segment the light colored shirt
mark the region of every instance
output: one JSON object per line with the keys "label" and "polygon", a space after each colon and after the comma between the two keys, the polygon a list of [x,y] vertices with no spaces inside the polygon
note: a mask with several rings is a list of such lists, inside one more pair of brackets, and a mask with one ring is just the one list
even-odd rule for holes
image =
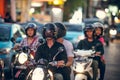
{"label": "light colored shirt", "polygon": [[71,42],[67,40],[64,39],[63,42],[63,44],[65,47],[67,54],[68,57],[74,57],[73,50],[73,46]]}
{"label": "light colored shirt", "polygon": [[35,41],[31,44],[32,45],[28,44],[27,39],[27,37],[22,40],[20,44],[21,47],[23,47],[27,46],[32,50],[35,52],[36,52],[37,48],[38,47],[40,43],[39,42],[39,37],[37,36],[35,36],[33,40]]}

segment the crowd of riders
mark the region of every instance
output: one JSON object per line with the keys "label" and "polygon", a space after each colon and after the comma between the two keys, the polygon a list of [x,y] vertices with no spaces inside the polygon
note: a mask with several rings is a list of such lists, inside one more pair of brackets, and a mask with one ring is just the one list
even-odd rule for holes
{"label": "crowd of riders", "polygon": [[[39,40],[39,36],[35,33],[37,33],[37,25],[33,23],[28,23],[28,24],[25,29],[25,34],[26,32],[27,37],[23,39],[19,45],[15,45],[14,49],[20,48],[21,47],[28,46],[33,54],[35,61],[37,61],[41,58],[43,58],[49,61],[53,61],[52,60],[57,53],[59,47],[61,47],[63,49],[60,53],[55,59],[57,62],[57,64],[53,66],[51,64],[50,69],[53,72],[54,76],[54,80],[71,80],[71,67],[73,62],[74,56],[73,51],[74,49],[72,43],[69,41],[64,39],[64,37],[66,34],[67,30],[64,24],[60,22],[56,22],[54,23],[47,23],[43,25],[42,33],[41,33],[44,40],[44,43],[40,43]],[[103,47],[105,43],[104,44],[103,31],[103,24],[97,22],[93,24],[89,24],[85,26],[84,31],[85,39],[81,40],[78,44],[77,49],[85,49],[83,50],[95,49],[96,53],[95,52],[96,56],[92,59],[94,59],[93,64],[93,72],[94,76],[93,80],[96,80],[97,72],[96,68],[99,67],[100,71],[100,79],[98,80],[102,80],[104,79],[105,69],[104,49]]]}

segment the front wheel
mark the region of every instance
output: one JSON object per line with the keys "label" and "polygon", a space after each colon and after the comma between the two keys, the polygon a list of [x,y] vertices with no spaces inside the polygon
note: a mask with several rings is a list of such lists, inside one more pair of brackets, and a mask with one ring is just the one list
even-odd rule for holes
{"label": "front wheel", "polygon": [[[28,73],[28,75],[26,76],[26,80],[38,80],[39,79],[39,80],[53,80],[53,76],[52,73],[49,70],[48,72],[44,72],[44,71],[42,72],[41,70],[38,70],[42,68],[35,68],[35,69],[30,70],[30,72]],[[45,71],[46,71],[46,70]],[[43,72],[44,72],[44,73]],[[42,73],[42,74],[41,74]],[[51,75],[52,75],[52,76]],[[60,80],[61,80],[61,79]]]}
{"label": "front wheel", "polygon": [[74,80],[87,80],[87,76],[83,74],[77,74],[76,73],[75,78]]}

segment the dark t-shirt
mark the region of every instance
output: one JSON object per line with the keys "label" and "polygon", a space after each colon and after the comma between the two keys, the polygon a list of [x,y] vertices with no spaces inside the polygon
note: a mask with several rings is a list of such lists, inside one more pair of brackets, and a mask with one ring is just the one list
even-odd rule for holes
{"label": "dark t-shirt", "polygon": [[58,50],[61,46],[63,49],[63,51],[59,53],[55,60],[57,61],[60,60],[64,60],[66,63],[67,58],[67,54],[66,53],[65,48],[61,43],[55,42],[51,48],[50,49],[47,45],[47,43],[43,44],[44,45],[39,46],[36,52],[35,60],[37,61],[38,60],[41,58],[47,59],[48,61],[52,61],[54,56],[58,51]]}
{"label": "dark t-shirt", "polygon": [[[47,45],[47,43],[43,43],[45,44],[39,46],[36,52],[35,59],[37,61],[42,58],[48,60],[49,62],[53,61],[53,57],[57,54],[60,47],[64,48],[63,49],[63,51],[58,54],[55,59],[55,61],[64,60],[66,64],[67,60],[67,55],[64,45],[60,43],[57,42],[56,41],[50,49]],[[50,66],[49,69],[54,73],[58,72],[59,70],[60,69],[54,66]]]}
{"label": "dark t-shirt", "polygon": [[101,56],[102,55],[104,54],[104,50],[103,46],[101,42],[95,39],[91,42],[88,41],[88,39],[83,39],[85,40],[81,40],[78,44],[77,49],[83,50],[81,49],[86,50],[95,49],[96,52],[101,52]]}

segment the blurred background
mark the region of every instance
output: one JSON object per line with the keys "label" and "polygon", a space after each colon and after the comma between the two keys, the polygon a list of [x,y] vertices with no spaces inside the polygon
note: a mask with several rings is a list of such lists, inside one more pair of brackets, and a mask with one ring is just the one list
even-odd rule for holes
{"label": "blurred background", "polygon": [[115,23],[119,23],[120,21],[120,4],[119,2],[120,0],[0,0],[0,6],[1,4],[0,11],[0,15],[3,19],[4,18],[6,17],[6,14],[10,15],[13,21],[16,22],[24,22],[32,20],[38,21],[42,23],[58,21],[64,22],[62,21],[68,21],[76,23],[80,23],[86,18],[96,18],[96,17],[104,21],[105,23],[110,24],[111,24],[111,22],[115,21]]}

